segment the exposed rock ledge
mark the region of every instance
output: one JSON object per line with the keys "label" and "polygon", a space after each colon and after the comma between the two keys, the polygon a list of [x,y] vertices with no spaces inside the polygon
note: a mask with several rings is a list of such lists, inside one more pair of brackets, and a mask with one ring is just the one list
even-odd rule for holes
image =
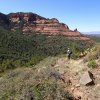
{"label": "exposed rock ledge", "polygon": [[0,23],[1,24],[2,24],[1,22],[3,22],[3,26],[5,24],[11,29],[9,30],[15,31],[20,28],[22,30],[23,34],[27,34],[40,33],[48,35],[63,35],[68,37],[69,38],[81,40],[90,40],[89,38],[82,36],[80,32],[76,29],[74,31],[70,30],[68,26],[66,24],[62,23],[59,22],[56,18],[48,19],[45,18],[33,13],[12,13],[7,15],[1,14],[0,15],[0,20],[2,20]]}

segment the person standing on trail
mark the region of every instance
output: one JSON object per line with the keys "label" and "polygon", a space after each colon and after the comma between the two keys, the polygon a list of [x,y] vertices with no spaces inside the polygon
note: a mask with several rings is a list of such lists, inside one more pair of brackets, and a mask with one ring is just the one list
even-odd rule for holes
{"label": "person standing on trail", "polygon": [[67,56],[69,60],[71,57],[72,52],[70,48],[68,48],[67,52]]}

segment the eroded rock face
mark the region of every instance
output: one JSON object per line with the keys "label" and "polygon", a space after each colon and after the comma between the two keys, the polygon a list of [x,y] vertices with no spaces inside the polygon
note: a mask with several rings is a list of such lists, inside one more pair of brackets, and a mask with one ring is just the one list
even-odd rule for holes
{"label": "eroded rock face", "polygon": [[[77,29],[73,31],[69,29],[69,28],[66,24],[62,23],[60,23],[57,19],[53,18],[51,19],[47,19],[36,14],[32,13],[10,13],[12,14],[5,15],[6,18],[7,16],[6,21],[8,20],[9,24],[8,22],[9,27],[12,31],[16,31],[17,29],[21,29],[23,33],[23,34],[27,34],[40,33],[48,35],[64,35],[71,39],[85,40],[89,40],[89,38],[81,36],[80,31],[79,33]],[[1,15],[0,14],[0,19],[2,19]]]}
{"label": "eroded rock face", "polygon": [[23,33],[27,33],[26,34],[30,32],[33,33],[31,32],[39,33],[43,33],[49,35],[65,34],[67,34],[65,33],[69,31],[69,30],[68,26],[62,23],[58,23],[60,22],[58,20],[54,18],[50,19],[47,19],[35,14],[29,13],[30,14],[26,13],[28,14],[20,13],[15,13],[17,14],[13,14],[9,15],[9,20],[10,18],[11,23],[14,23],[14,26],[11,28],[13,29],[17,30],[15,29],[19,28],[20,24],[22,25],[22,29]]}

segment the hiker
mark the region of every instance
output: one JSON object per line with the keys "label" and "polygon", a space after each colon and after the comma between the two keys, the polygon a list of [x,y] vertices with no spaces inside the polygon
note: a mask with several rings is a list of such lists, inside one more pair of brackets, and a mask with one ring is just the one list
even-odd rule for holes
{"label": "hiker", "polygon": [[69,60],[71,58],[72,50],[71,52],[70,48],[68,48],[67,52],[67,56]]}

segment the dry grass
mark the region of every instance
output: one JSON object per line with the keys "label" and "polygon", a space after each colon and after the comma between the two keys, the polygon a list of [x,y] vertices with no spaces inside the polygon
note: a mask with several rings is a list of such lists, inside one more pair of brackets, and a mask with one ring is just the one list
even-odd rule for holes
{"label": "dry grass", "polygon": [[[52,67],[51,67],[55,62],[58,58],[51,57],[46,59],[45,60],[36,66],[35,65],[35,69],[31,68],[18,68],[14,70],[10,71],[0,78],[0,100],[69,100],[69,98],[72,98],[70,94],[66,91],[64,89],[64,84],[59,84],[60,80],[60,73],[52,69]],[[40,71],[39,69],[40,67]]]}
{"label": "dry grass", "polygon": [[95,47],[90,50],[90,52],[88,52],[88,53],[84,59],[84,63],[85,62],[92,60],[100,59],[100,45],[96,45]]}

